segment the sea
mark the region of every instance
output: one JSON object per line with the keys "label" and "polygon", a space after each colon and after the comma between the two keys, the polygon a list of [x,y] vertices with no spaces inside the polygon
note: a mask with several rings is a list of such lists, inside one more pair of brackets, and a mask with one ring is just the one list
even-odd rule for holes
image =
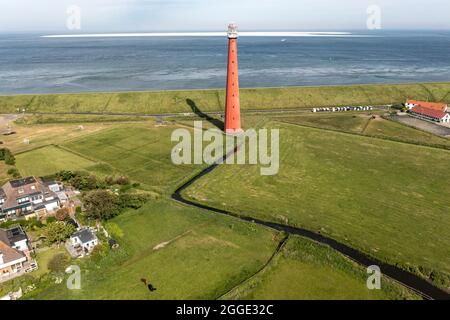
{"label": "sea", "polygon": [[[42,38],[45,33],[35,34],[0,34],[0,95],[53,93],[95,92],[223,88],[226,81],[227,37],[156,37]],[[269,87],[397,83],[450,81],[450,31],[352,31],[352,36],[308,37],[241,37],[238,41],[240,80],[241,87]]]}

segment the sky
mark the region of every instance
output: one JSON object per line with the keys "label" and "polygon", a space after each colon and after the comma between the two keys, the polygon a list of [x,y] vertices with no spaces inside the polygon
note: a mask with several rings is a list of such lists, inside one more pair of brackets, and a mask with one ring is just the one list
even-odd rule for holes
{"label": "sky", "polygon": [[[374,18],[373,6],[379,9],[379,16],[376,12],[381,29],[450,29],[450,1],[446,0],[0,0],[0,32],[54,32],[65,33],[159,31],[215,31],[224,30],[229,22],[236,22],[242,31],[248,30],[267,31],[338,31],[367,29],[367,21]],[[73,11],[73,5],[78,11]]]}

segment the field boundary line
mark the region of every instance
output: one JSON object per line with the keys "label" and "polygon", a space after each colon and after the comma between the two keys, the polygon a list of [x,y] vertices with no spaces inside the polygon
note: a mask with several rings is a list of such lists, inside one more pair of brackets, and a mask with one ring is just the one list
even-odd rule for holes
{"label": "field boundary line", "polygon": [[220,300],[225,296],[233,291],[239,287],[245,284],[253,279],[266,270],[269,265],[271,265],[274,260],[281,252],[284,248],[286,244],[289,239],[289,234],[288,234],[283,237],[283,238],[278,244],[276,249],[274,253],[270,256],[267,262],[263,265],[252,275],[245,279],[235,286],[219,296],[214,300]]}
{"label": "field boundary line", "polygon": [[351,260],[353,260],[360,265],[367,267],[373,265],[380,266],[383,271],[383,275],[394,280],[403,285],[410,288],[425,299],[431,299],[450,300],[450,291],[438,287],[433,283],[417,274],[408,271],[404,269],[395,262],[392,262],[387,259],[378,258],[365,251],[339,241],[332,237],[324,235],[318,232],[303,228],[270,221],[263,220],[246,215],[211,206],[183,197],[182,193],[198,180],[212,172],[223,162],[229,157],[235,154],[237,147],[222,157],[221,160],[199,172],[174,191],[171,196],[171,199],[182,204],[222,215],[233,217],[242,221],[266,227],[270,229],[279,231],[303,237],[329,247]]}
{"label": "field boundary line", "polygon": [[389,137],[385,137],[369,135],[358,133],[333,129],[316,127],[311,125],[293,123],[281,120],[273,120],[274,122],[278,122],[283,124],[301,127],[320,130],[334,132],[343,134],[369,138],[384,141],[389,141],[394,143],[398,143],[420,147],[436,149],[448,152],[450,152],[450,146],[448,147],[436,145],[426,144],[420,144],[422,143],[404,141],[400,139],[394,139]]}

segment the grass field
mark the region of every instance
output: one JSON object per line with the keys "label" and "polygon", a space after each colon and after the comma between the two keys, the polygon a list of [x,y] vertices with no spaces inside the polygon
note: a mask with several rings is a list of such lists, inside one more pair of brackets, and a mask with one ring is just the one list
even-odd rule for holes
{"label": "grass field", "polygon": [[16,157],[16,166],[23,177],[34,175],[37,176],[45,176],[53,174],[63,170],[73,170],[73,171],[85,169],[95,165],[95,162],[79,156],[55,146],[46,146],[46,147],[35,149],[35,150],[19,154]]}
{"label": "grass field", "polygon": [[358,113],[334,113],[313,114],[296,115],[287,117],[285,116],[277,117],[276,119],[284,122],[327,129],[362,134],[370,120],[371,115]]}
{"label": "grass field", "polygon": [[64,246],[59,246],[61,247],[52,247],[47,250],[38,252],[36,256],[36,260],[38,264],[38,270],[34,271],[32,275],[35,277],[39,277],[50,272],[48,268],[48,264],[52,258],[61,253],[67,256],[68,260],[70,257],[67,251]]}
{"label": "grass field", "polygon": [[[27,298],[32,299],[215,299],[236,287],[254,274],[270,259],[282,237],[279,233],[229,218],[182,206],[168,200],[163,199],[154,201],[137,211],[130,211],[107,223],[107,227],[120,244],[121,248],[100,259],[77,260],[82,268],[82,291],[68,291],[63,283],[58,285],[51,281],[37,287]],[[84,169],[95,172],[101,167],[105,170],[116,170],[127,174],[134,180],[158,190],[167,195],[185,178],[200,170],[201,166],[172,166],[170,159],[171,146],[170,135],[176,125],[161,127],[138,123],[126,123],[103,128],[81,137],[75,137],[60,147],[49,146],[17,155],[18,168],[29,174],[38,175],[51,173],[63,169]],[[318,269],[316,262],[322,259],[323,248],[314,244],[308,255],[316,259],[296,261],[281,270],[284,280],[278,271],[264,276],[272,285],[266,288],[256,288],[253,296],[264,298],[279,298],[283,289],[275,289],[278,282],[284,286],[292,282],[286,294],[293,298],[310,299],[340,298],[343,292],[329,287],[336,286],[351,292],[343,296],[352,298],[378,299],[410,297],[402,291],[367,292],[363,287],[365,281],[355,266],[337,253],[333,253],[332,258],[339,265],[342,260],[349,267],[347,271],[324,266]],[[142,282],[144,277],[158,289],[151,294]],[[44,254],[37,257],[44,263],[51,257]],[[40,136],[52,142],[50,131]],[[258,116],[249,121],[259,123],[263,120]],[[308,277],[299,279],[299,274],[311,273]],[[333,278],[333,282],[322,282],[327,277]],[[250,198],[255,187],[249,187]],[[251,290],[245,289],[246,294],[251,294]],[[45,268],[37,275],[47,272]],[[219,193],[211,197],[216,200]]]}
{"label": "grass field", "polygon": [[[57,144],[69,141],[73,139],[97,133],[108,128],[120,126],[120,124],[112,123],[85,123],[82,130],[80,129],[78,124],[56,124],[34,125],[20,125],[12,124],[12,130],[16,133],[9,136],[3,136],[2,140],[5,144],[1,147],[7,147],[14,153],[16,153],[34,149],[52,144]],[[23,143],[27,138],[30,142],[29,144]]]}
{"label": "grass field", "polygon": [[[82,271],[82,290],[68,291],[64,284],[58,285],[53,284],[31,294],[28,299],[215,299],[230,291],[226,298],[237,298],[235,293],[244,290],[256,298],[275,299],[284,294],[297,299],[389,299],[414,298],[411,294],[388,281],[383,282],[383,291],[370,291],[366,289],[366,280],[363,270],[329,248],[319,246],[306,239],[295,238],[289,241],[288,248],[282,252],[283,258],[299,260],[293,254],[302,257],[299,263],[294,263],[283,269],[283,275],[280,280],[277,261],[276,271],[264,271],[264,279],[270,282],[273,287],[263,288],[248,288],[246,280],[252,276],[269,260],[283,235],[264,228],[238,221],[232,218],[220,216],[185,207],[164,200],[159,202],[150,204],[138,211],[127,213],[111,221],[108,226],[120,235],[121,249],[100,260],[80,262]],[[157,289],[152,294],[140,280],[144,278]]]}
{"label": "grass field", "polygon": [[173,165],[171,158],[171,149],[177,144],[171,142],[171,135],[176,126],[158,127],[137,125],[133,126],[128,126],[104,131],[98,134],[75,140],[65,144],[64,147],[97,160],[108,164],[117,170],[127,175],[134,180],[151,187],[160,193],[172,191],[172,187],[200,168],[194,165],[182,166]]}
{"label": "grass field", "polygon": [[[192,90],[188,91],[135,92],[39,95],[0,96],[0,110],[5,113],[14,113],[25,108],[28,112],[103,112],[152,113],[192,112],[187,102],[189,98],[203,111],[219,111],[224,109],[225,95],[223,90]],[[417,100],[450,102],[450,83],[428,83],[424,84],[368,85],[338,86],[304,87],[241,89],[241,104],[243,109],[310,108],[310,107],[327,106],[385,104],[404,103],[408,98]]]}
{"label": "grass field", "polygon": [[433,134],[406,126],[394,121],[387,120],[377,115],[376,119],[371,118],[373,114],[355,113],[328,114],[324,113],[319,115],[315,114],[310,114],[298,116],[292,116],[288,117],[284,116],[274,118],[284,122],[326,129],[359,134],[370,136],[396,140],[411,143],[442,147],[450,149],[450,139],[437,136]]}
{"label": "grass field", "polygon": [[[223,294],[253,274],[268,261],[281,239],[281,235],[257,226],[240,222],[233,219],[206,213],[165,201],[151,203],[137,211],[131,211],[111,221],[109,225],[114,224],[116,232],[119,228],[122,238],[118,238],[121,248],[99,261],[80,261],[82,272],[82,290],[67,290],[65,284],[49,286],[32,294],[29,299],[213,299]],[[144,277],[158,290],[151,293],[141,281]]]}
{"label": "grass field", "polygon": [[425,277],[429,277],[441,286],[450,286],[450,257],[448,250],[450,243],[450,211],[450,190],[448,165],[450,161],[450,151],[342,133],[285,124],[275,123],[274,127],[280,128],[280,172],[277,176],[262,177],[257,166],[222,166],[197,182],[186,191],[186,195],[196,201],[235,212],[268,220],[286,223],[317,231],[350,245],[378,258],[403,267]]}
{"label": "grass field", "polygon": [[389,280],[382,278],[382,290],[369,290],[366,285],[367,275],[364,269],[329,248],[299,237],[291,237],[278,255],[274,258],[269,266],[256,276],[250,279],[224,296],[223,299],[260,300],[311,300],[315,299],[336,300],[376,300],[405,298],[414,299],[415,297]]}
{"label": "grass field", "polygon": [[21,117],[15,121],[16,124],[23,125],[53,124],[76,123],[99,123],[122,122],[137,122],[148,121],[150,117],[136,116],[125,116],[103,115],[32,115]]}

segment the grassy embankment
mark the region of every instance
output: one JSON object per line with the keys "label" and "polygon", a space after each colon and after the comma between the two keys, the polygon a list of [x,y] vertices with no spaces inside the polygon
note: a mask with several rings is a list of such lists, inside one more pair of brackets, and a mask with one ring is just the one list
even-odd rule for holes
{"label": "grassy embankment", "polygon": [[[69,112],[154,113],[193,112],[186,99],[192,100],[201,111],[220,111],[224,109],[225,94],[223,90],[192,90],[187,91],[132,92],[38,95],[0,96],[0,113],[15,113],[19,109],[24,109],[28,112]],[[403,103],[407,98],[434,101],[450,102],[450,83],[428,83],[424,84],[364,85],[342,86],[300,87],[245,89],[241,89],[242,109],[264,109],[309,108],[319,106],[368,105],[377,105]]]}
{"label": "grassy embankment", "polygon": [[450,149],[450,139],[437,136],[431,133],[416,129],[391,120],[386,119],[378,115],[374,120],[372,114],[360,113],[339,113],[335,114],[325,113],[323,114],[306,114],[299,116],[277,116],[272,118],[283,122],[318,128],[357,134],[384,139],[415,144],[438,147],[446,149]]}
{"label": "grassy embankment", "polygon": [[319,295],[322,299],[357,300],[386,299],[402,296],[409,299],[417,298],[412,294],[395,286],[387,278],[382,278],[383,291],[369,291],[366,286],[367,274],[364,269],[327,247],[319,245],[300,237],[292,236],[268,267],[241,285],[235,288],[222,297],[222,299],[264,300],[268,299],[283,300],[305,300],[316,299]]}

